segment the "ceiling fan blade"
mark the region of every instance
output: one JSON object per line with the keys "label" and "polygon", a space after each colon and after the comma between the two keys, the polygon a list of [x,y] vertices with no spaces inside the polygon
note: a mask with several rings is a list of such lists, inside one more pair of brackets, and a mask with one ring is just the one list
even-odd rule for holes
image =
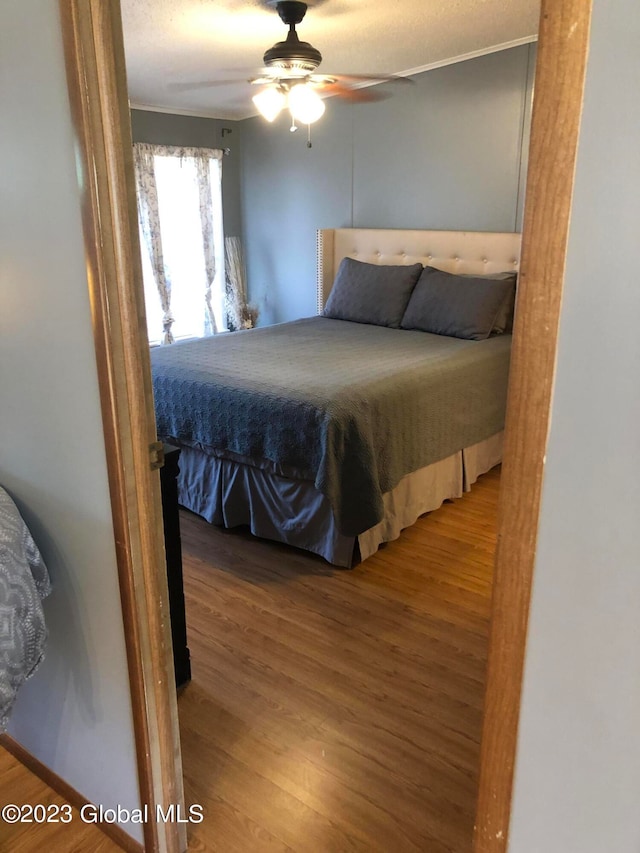
{"label": "ceiling fan blade", "polygon": [[233,78],[203,81],[196,81],[180,83],[167,83],[167,89],[178,92],[184,92],[195,91],[201,89],[244,83],[248,84],[251,82],[247,76],[242,78]]}
{"label": "ceiling fan blade", "polygon": [[348,86],[342,85],[340,81],[331,83],[321,84],[318,88],[320,92],[354,103],[369,103],[383,100],[391,96],[390,92],[383,90],[378,87],[352,88]]}
{"label": "ceiling fan blade", "polygon": [[329,75],[344,81],[351,81],[355,83],[360,82],[398,83],[411,85],[415,82],[409,77],[397,75],[378,75],[372,74],[366,75],[334,73],[336,74]]}
{"label": "ceiling fan blade", "polygon": [[254,84],[267,84],[281,80],[290,80],[294,81],[306,79],[309,75],[298,71],[287,71],[286,69],[261,67],[253,68],[220,69],[219,74],[230,73],[243,76],[228,77],[212,80],[171,83],[167,85],[168,89],[179,92],[184,92],[207,88],[243,83]]}

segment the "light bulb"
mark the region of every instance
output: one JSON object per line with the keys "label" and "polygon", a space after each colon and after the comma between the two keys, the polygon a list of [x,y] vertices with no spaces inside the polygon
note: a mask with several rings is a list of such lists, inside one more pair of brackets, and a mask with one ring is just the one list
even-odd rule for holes
{"label": "light bulb", "polygon": [[272,87],[267,87],[254,96],[252,100],[262,116],[269,122],[273,122],[285,105],[285,96],[279,89]]}
{"label": "light bulb", "polygon": [[290,89],[288,96],[288,105],[293,117],[303,124],[310,124],[315,122],[322,116],[325,111],[325,106],[324,102],[314,90],[309,86],[305,84],[297,84]]}

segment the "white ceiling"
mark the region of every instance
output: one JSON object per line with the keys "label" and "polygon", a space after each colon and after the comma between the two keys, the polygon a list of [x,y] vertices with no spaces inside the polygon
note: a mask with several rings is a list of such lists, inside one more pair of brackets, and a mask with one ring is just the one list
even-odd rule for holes
{"label": "white ceiling", "polygon": [[[285,38],[287,29],[280,19],[271,0],[121,0],[131,105],[229,119],[240,119],[256,113],[250,98],[257,91],[246,82],[262,66],[262,55],[272,44]],[[533,40],[537,33],[540,0],[314,0],[310,0],[306,17],[297,28],[300,38],[313,44],[324,55],[319,73],[400,74],[422,71],[454,60]],[[240,82],[211,86],[198,86],[186,91],[180,87],[186,84],[240,79]]]}

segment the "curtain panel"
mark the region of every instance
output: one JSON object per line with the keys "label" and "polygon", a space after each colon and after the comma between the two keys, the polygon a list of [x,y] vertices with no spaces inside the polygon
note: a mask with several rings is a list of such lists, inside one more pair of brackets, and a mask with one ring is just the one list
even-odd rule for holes
{"label": "curtain panel", "polygon": [[139,226],[143,249],[147,252],[162,312],[163,344],[170,344],[175,340],[172,331],[174,320],[171,306],[172,284],[170,271],[165,261],[162,244],[162,226],[158,200],[158,186],[155,163],[157,157],[178,158],[180,162],[189,161],[195,166],[206,283],[202,296],[205,315],[205,333],[216,334],[218,329],[212,305],[212,289],[216,275],[216,250],[213,217],[213,195],[211,161],[217,161],[219,167],[213,179],[219,181],[216,190],[220,194],[221,168],[223,151],[219,149],[168,146],[145,143],[134,143],[134,158]]}

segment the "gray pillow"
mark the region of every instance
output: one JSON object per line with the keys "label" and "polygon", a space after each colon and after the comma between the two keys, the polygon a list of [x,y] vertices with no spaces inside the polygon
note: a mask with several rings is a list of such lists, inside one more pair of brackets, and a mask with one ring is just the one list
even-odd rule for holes
{"label": "gray pillow", "polygon": [[504,305],[515,287],[513,279],[460,275],[452,274],[426,266],[413,292],[401,323],[402,329],[415,329],[442,335],[474,340],[482,340],[489,337]]}
{"label": "gray pillow", "polygon": [[491,334],[496,335],[512,332],[515,306],[516,289],[517,273],[504,271],[497,273],[479,276],[464,274],[459,274],[466,278],[471,277],[480,278],[484,278],[492,280],[502,280],[511,282],[513,287],[504,302],[496,318]]}
{"label": "gray pillow", "polygon": [[324,317],[399,328],[404,313],[410,297],[423,268],[419,263],[408,266],[370,264],[345,257],[341,262],[323,313]]}
{"label": "gray pillow", "polygon": [[[492,334],[512,333],[513,325],[516,295],[516,289],[517,275],[514,273],[504,273],[495,275],[496,280],[500,276],[504,276],[498,280],[509,281],[512,286],[494,323]],[[489,276],[491,279],[495,276]]]}

